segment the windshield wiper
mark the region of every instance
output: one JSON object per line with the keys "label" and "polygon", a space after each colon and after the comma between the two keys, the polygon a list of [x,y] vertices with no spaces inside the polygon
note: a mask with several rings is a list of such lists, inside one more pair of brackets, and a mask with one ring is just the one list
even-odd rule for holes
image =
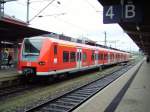
{"label": "windshield wiper", "polygon": [[28,54],[24,54],[24,56],[39,56],[39,53],[26,53]]}

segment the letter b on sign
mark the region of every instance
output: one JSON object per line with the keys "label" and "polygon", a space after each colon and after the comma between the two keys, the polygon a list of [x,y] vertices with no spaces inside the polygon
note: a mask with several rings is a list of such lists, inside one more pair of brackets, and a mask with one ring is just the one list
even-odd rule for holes
{"label": "letter b on sign", "polygon": [[143,17],[142,16],[142,9],[140,5],[138,4],[124,4],[123,6],[119,5],[112,5],[104,6],[103,18],[103,22],[104,24],[111,23],[118,23],[122,21],[123,22],[130,22],[137,23],[141,22]]}
{"label": "letter b on sign", "polygon": [[128,19],[136,17],[135,16],[135,6],[133,5],[126,5],[125,8],[125,18]]}
{"label": "letter b on sign", "polygon": [[138,22],[142,21],[142,17],[141,8],[139,5],[131,4],[125,4],[123,8],[123,13],[124,17],[123,15],[123,21],[128,22]]}

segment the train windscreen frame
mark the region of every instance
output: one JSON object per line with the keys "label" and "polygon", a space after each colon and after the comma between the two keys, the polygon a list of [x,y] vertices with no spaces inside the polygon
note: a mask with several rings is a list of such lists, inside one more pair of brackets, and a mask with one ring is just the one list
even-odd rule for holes
{"label": "train windscreen frame", "polygon": [[22,51],[23,60],[28,60],[35,61],[40,54],[41,46],[42,48],[43,39],[41,38],[26,38],[25,40],[24,38],[23,51],[22,49],[23,53]]}

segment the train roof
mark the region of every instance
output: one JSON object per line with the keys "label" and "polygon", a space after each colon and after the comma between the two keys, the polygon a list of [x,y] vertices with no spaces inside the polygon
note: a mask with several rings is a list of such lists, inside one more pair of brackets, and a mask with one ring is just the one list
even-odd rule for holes
{"label": "train roof", "polygon": [[79,43],[68,41],[58,39],[52,38],[47,37],[52,41],[55,42],[62,44],[67,44],[78,47],[90,48],[94,50],[95,49],[99,50],[98,49],[109,51],[111,52],[122,53],[128,53],[126,52],[125,52],[113,49],[105,48],[104,48],[100,46],[94,46],[86,44]]}
{"label": "train roof", "polygon": [[32,37],[29,39],[40,39],[47,38],[52,41],[58,43],[63,44],[67,44],[71,46],[80,47],[89,48],[95,50],[93,49],[97,49],[98,51],[98,49],[105,50],[110,52],[123,53],[129,54],[129,52],[124,51],[112,48],[106,47],[105,47],[102,45],[97,44],[93,45],[90,45],[85,43],[81,43],[69,41],[65,40],[52,37],[46,35],[43,35],[39,36]]}

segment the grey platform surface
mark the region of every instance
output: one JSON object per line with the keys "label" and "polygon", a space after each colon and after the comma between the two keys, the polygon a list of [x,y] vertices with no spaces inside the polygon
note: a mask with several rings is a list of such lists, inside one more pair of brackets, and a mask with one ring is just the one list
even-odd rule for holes
{"label": "grey platform surface", "polygon": [[[144,62],[139,70],[131,84],[127,90],[125,94],[122,98],[120,102],[115,109],[110,112],[114,112],[112,111],[120,112],[149,112],[150,108],[149,103],[150,105],[150,64],[147,64],[144,59]],[[122,89],[124,86],[133,75],[138,68],[142,62],[143,60],[140,62],[126,73],[122,76],[116,80],[111,84],[105,88],[97,94],[87,101],[77,108],[74,112],[107,112],[106,109],[111,104],[114,99]]]}
{"label": "grey platform surface", "polygon": [[117,107],[116,112],[150,112],[150,63],[148,63],[144,62],[137,74],[135,78],[125,95],[122,100],[118,106],[118,109]]}
{"label": "grey platform surface", "polygon": [[17,72],[17,68],[7,68],[3,69],[0,69],[0,82],[4,80],[8,80],[10,78],[11,79],[13,77],[19,76],[19,74]]}

